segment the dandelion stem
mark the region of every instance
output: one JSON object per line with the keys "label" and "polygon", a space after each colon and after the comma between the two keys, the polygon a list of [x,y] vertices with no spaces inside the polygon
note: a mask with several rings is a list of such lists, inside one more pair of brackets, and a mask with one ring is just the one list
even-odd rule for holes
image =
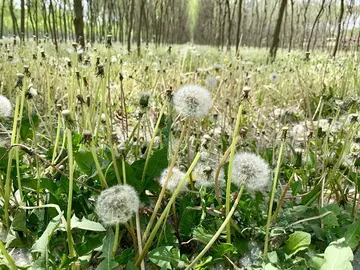
{"label": "dandelion stem", "polygon": [[108,186],[105,177],[103,173],[97,156],[94,142],[92,142],[90,149],[92,156],[94,160],[95,164],[99,177],[100,182],[103,187],[104,188],[108,188]]}
{"label": "dandelion stem", "polygon": [[1,252],[4,256],[8,262],[11,270],[16,270],[18,269],[14,261],[7,251],[2,241],[0,239],[0,250]]}
{"label": "dandelion stem", "polygon": [[[138,247],[138,251],[140,255],[142,252],[142,246],[141,235],[140,218],[138,210],[136,213],[136,227],[137,235]],[[143,259],[140,264],[140,266],[141,270],[145,270],[145,264]]]}
{"label": "dandelion stem", "polygon": [[149,233],[156,216],[159,209],[161,205],[162,200],[165,194],[167,184],[170,178],[177,159],[177,157],[182,141],[184,138],[188,124],[188,120],[185,120],[185,121],[179,140],[175,150],[173,156],[170,166],[168,170],[168,174],[167,174],[165,182],[162,188],[151,217],[143,236],[143,242],[145,241]]}
{"label": "dandelion stem", "polygon": [[73,187],[73,177],[74,167],[73,169],[74,163],[72,145],[72,137],[71,130],[67,128],[68,153],[69,169],[69,186],[68,195],[67,216],[67,230],[66,228],[67,235],[67,239],[69,251],[70,258],[73,258],[75,255],[75,251],[73,245],[73,240],[71,232],[71,221],[72,207]]}
{"label": "dandelion stem", "polygon": [[264,258],[266,258],[268,251],[269,240],[270,226],[272,218],[272,208],[275,196],[280,169],[283,154],[285,142],[285,137],[283,137],[281,145],[278,159],[273,182],[271,193],[271,195],[269,203],[267,221],[266,226],[266,230],[264,248],[264,255],[263,253]]}
{"label": "dandelion stem", "polygon": [[[229,214],[230,208],[230,203],[231,197],[230,199],[231,188],[232,174],[234,157],[236,148],[237,141],[237,137],[239,126],[241,121],[242,111],[243,105],[242,107],[242,103],[239,107],[234,131],[233,136],[230,153],[227,182],[226,191],[226,206],[225,204],[226,210],[226,216],[230,215]],[[229,222],[226,226],[227,239],[227,243],[231,243],[231,225]]]}
{"label": "dandelion stem", "polygon": [[152,242],[155,237],[157,232],[165,218],[168,214],[176,198],[182,189],[190,175],[197,163],[200,158],[201,154],[199,153],[198,152],[187,172],[174,192],[171,197],[166,207],[155,225],[142,251],[136,261],[136,265],[139,265],[144,258],[147,252],[151,246]]}
{"label": "dandelion stem", "polygon": [[239,193],[231,209],[227,215],[224,221],[220,227],[205,247],[196,258],[192,260],[191,264],[187,266],[186,270],[194,269],[193,268],[197,261],[201,259],[211,247],[215,242],[228,224],[230,224],[230,221],[236,209],[241,197],[244,190],[244,186],[242,185],[240,189]]}
{"label": "dandelion stem", "polygon": [[162,107],[153,133],[152,136],[150,143],[146,151],[146,158],[144,167],[142,175],[141,182],[143,182],[145,178],[151,153],[151,150],[153,146],[155,137],[157,133],[161,120],[163,114],[166,107],[166,105],[165,103]]}

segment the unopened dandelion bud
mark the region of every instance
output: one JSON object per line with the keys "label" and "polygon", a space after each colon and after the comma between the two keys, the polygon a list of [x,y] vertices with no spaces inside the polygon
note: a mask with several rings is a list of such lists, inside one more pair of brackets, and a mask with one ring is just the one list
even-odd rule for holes
{"label": "unopened dandelion bud", "polygon": [[287,135],[287,133],[289,129],[288,127],[283,127],[282,130],[282,138],[285,139],[286,139]]}
{"label": "unopened dandelion bud", "polygon": [[84,130],[82,136],[83,134],[83,137],[81,141],[83,143],[87,143],[91,142],[92,138],[92,134],[91,131],[87,130]]}
{"label": "unopened dandelion bud", "polygon": [[17,73],[17,79],[16,83],[15,88],[22,88],[23,84],[23,82],[24,74],[22,73]]}
{"label": "unopened dandelion bud", "polygon": [[102,191],[97,199],[95,208],[98,215],[100,219],[105,225],[110,226],[118,224],[122,224],[128,222],[132,217],[139,209],[140,201],[137,193],[133,187],[125,184],[126,185],[117,185]]}
{"label": "unopened dandelion bud", "polygon": [[29,66],[28,65],[24,65],[24,74],[28,77],[32,76],[31,75],[31,72],[29,70]]}

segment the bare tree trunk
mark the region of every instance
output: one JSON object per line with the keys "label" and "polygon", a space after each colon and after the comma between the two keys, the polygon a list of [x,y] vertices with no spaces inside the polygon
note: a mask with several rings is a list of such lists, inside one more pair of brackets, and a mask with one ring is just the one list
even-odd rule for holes
{"label": "bare tree trunk", "polygon": [[325,3],[326,0],[323,0],[319,11],[316,17],[312,27],[311,30],[307,45],[306,51],[308,52],[310,49],[312,37],[317,23],[319,20],[322,14],[324,9]]}
{"label": "bare tree trunk", "polygon": [[242,10],[243,0],[239,0],[238,7],[238,21],[236,37],[236,52],[238,52],[240,40],[240,32],[241,26],[242,14]]}
{"label": "bare tree trunk", "polygon": [[135,0],[131,0],[131,6],[129,22],[128,32],[127,43],[127,49],[130,54],[131,48],[131,36],[133,25],[133,19],[135,4]]}
{"label": "bare tree trunk", "polygon": [[141,0],[140,10],[139,19],[138,31],[137,40],[137,51],[139,57],[140,55],[141,38],[142,17],[143,17],[145,1],[143,0]]}
{"label": "bare tree trunk", "polygon": [[64,39],[66,43],[67,41],[68,34],[67,31],[67,27],[66,12],[66,2],[68,1],[64,0],[63,1],[63,12],[62,16],[64,28]]}
{"label": "bare tree trunk", "polygon": [[20,34],[21,41],[24,42],[25,36],[25,0],[21,0],[20,3]]}
{"label": "bare tree trunk", "polygon": [[36,32],[33,19],[31,11],[31,4],[30,0],[28,0],[27,3],[27,8],[29,17],[33,32],[33,35],[36,35]]}
{"label": "bare tree trunk", "polygon": [[276,22],[276,24],[274,32],[273,40],[270,48],[268,61],[272,62],[275,61],[277,51],[280,39],[279,39],[281,28],[283,17],[287,2],[287,0],[281,0],[281,3],[279,11],[278,18]]}
{"label": "bare tree trunk", "polygon": [[38,34],[39,36],[38,25],[38,0],[35,0],[34,9],[35,7],[35,29],[36,41],[38,44],[38,38],[39,40]]}
{"label": "bare tree trunk", "polygon": [[17,21],[14,10],[13,1],[14,0],[10,0],[9,3],[10,3],[9,6],[10,14],[12,19],[13,29],[13,33],[14,35],[19,34],[20,36],[20,32]]}
{"label": "bare tree trunk", "polygon": [[336,40],[333,52],[332,51],[332,56],[335,57],[339,46],[339,42],[341,33],[341,26],[344,13],[344,0],[341,0],[340,3],[340,12],[338,22],[338,26]]}
{"label": "bare tree trunk", "polygon": [[230,3],[229,0],[226,0],[227,11],[228,19],[228,36],[227,47],[227,51],[230,51],[231,47],[231,30],[232,26],[231,13]]}
{"label": "bare tree trunk", "polygon": [[52,29],[53,39],[55,46],[56,52],[58,52],[58,48],[57,37],[56,27],[55,12],[53,7],[52,0],[50,0],[49,3],[49,12],[51,12],[52,18],[52,27],[53,25]]}
{"label": "bare tree trunk", "polygon": [[74,20],[74,24],[76,39],[79,44],[83,47],[85,47],[84,27],[83,16],[83,10],[82,1],[80,0],[74,0],[74,13],[75,15]]}
{"label": "bare tree trunk", "polygon": [[307,27],[306,28],[307,24],[307,13],[310,2],[310,0],[308,0],[305,6],[305,9],[303,15],[304,20],[303,21],[303,32],[301,40],[301,49],[303,49],[304,44],[305,40]]}
{"label": "bare tree trunk", "polygon": [[289,45],[288,52],[290,52],[292,48],[293,35],[294,27],[294,0],[290,0],[291,4],[291,20],[289,41]]}
{"label": "bare tree trunk", "polygon": [[4,34],[3,29],[4,31],[4,12],[5,4],[5,0],[3,0],[2,3],[0,23],[0,39],[2,39]]}

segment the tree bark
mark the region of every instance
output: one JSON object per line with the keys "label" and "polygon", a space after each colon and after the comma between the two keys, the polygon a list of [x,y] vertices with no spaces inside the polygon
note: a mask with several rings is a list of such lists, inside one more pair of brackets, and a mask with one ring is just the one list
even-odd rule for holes
{"label": "tree bark", "polygon": [[[49,12],[51,12],[52,22],[52,30],[53,40],[55,47],[57,53],[58,51],[58,47],[57,36],[56,27],[55,12],[53,7],[52,0],[50,0],[49,3]],[[51,25],[50,26],[51,28]]]}
{"label": "tree bark", "polygon": [[4,34],[3,29],[4,31],[4,14],[5,4],[5,0],[3,0],[2,3],[1,13],[0,24],[0,39],[2,39]]}
{"label": "tree bark", "polygon": [[237,53],[239,48],[240,42],[240,32],[241,28],[242,12],[243,0],[239,0],[238,7],[238,21],[236,37],[236,53]]}
{"label": "tree bark", "polygon": [[140,56],[141,48],[140,49],[141,45],[141,35],[142,19],[144,11],[145,0],[141,0],[140,10],[139,19],[138,31],[137,40],[137,50],[138,56]]}
{"label": "tree bark", "polygon": [[133,25],[133,19],[135,4],[135,0],[131,0],[131,7],[129,21],[128,33],[127,40],[127,49],[130,54],[131,48],[131,36]]}
{"label": "tree bark", "polygon": [[74,0],[74,16],[75,14],[74,21],[74,26],[76,39],[79,44],[83,47],[85,47],[84,25],[83,18],[83,10],[82,1],[80,0]]}
{"label": "tree bark", "polygon": [[308,52],[310,50],[312,35],[313,37],[313,33],[315,29],[316,25],[320,18],[322,14],[324,9],[325,3],[326,0],[323,0],[319,11],[316,17],[312,27],[311,30],[307,45],[306,51]]}
{"label": "tree bark", "polygon": [[282,22],[285,9],[287,4],[287,0],[281,0],[281,4],[280,6],[279,13],[274,32],[273,40],[270,48],[268,61],[273,62],[275,61],[277,51],[279,42],[280,41],[279,37],[280,35]]}
{"label": "tree bark", "polygon": [[339,46],[339,42],[341,34],[341,26],[344,13],[344,0],[341,0],[340,3],[340,12],[338,22],[338,26],[336,40],[333,52],[332,51],[332,56],[335,57]]}
{"label": "tree bark", "polygon": [[14,10],[13,1],[14,0],[10,0],[9,3],[10,3],[9,6],[10,13],[12,20],[13,29],[13,33],[14,35],[19,34],[20,36],[20,32],[17,21]]}
{"label": "tree bark", "polygon": [[24,42],[25,34],[25,0],[21,0],[20,3],[20,34],[21,41]]}

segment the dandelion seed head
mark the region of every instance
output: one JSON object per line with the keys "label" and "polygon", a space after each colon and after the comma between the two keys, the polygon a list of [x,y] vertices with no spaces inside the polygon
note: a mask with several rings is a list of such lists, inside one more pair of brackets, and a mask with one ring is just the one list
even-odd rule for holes
{"label": "dandelion seed head", "polygon": [[[203,161],[199,162],[198,162],[194,169],[193,173],[194,179],[195,180],[197,185],[205,187],[214,187],[215,183],[215,179],[216,173],[218,166],[219,165],[214,163],[216,162]],[[223,168],[222,167],[219,174],[218,181],[219,187],[224,187],[225,185],[225,180],[224,176],[225,176]]]}
{"label": "dandelion seed head", "polygon": [[248,191],[256,191],[254,190],[265,191],[270,183],[270,172],[269,165],[259,156],[255,154],[246,152],[240,152],[235,155],[234,160],[232,174],[232,183],[238,186],[244,185]]}
{"label": "dandelion seed head", "polygon": [[12,112],[12,107],[11,103],[7,97],[0,95],[0,118],[6,117],[10,117]]}
{"label": "dandelion seed head", "polygon": [[[171,175],[166,186],[166,189],[172,193],[174,192],[179,185],[181,181],[185,176],[185,173],[180,170],[179,168],[175,167],[172,170]],[[159,182],[162,187],[164,186],[166,181],[169,168],[167,168],[161,174]],[[186,190],[186,186],[184,185],[182,189],[182,191],[185,191]]]}
{"label": "dandelion seed head", "polygon": [[205,81],[206,86],[210,88],[211,89],[212,89],[216,88],[217,84],[217,79],[214,77],[208,76]]}
{"label": "dandelion seed head", "polygon": [[197,85],[187,85],[182,87],[174,94],[173,99],[174,106],[176,111],[182,115],[192,117],[198,118],[202,118],[206,116],[210,110],[212,106],[212,100],[209,91],[204,88]]}
{"label": "dandelion seed head", "polygon": [[97,199],[95,208],[98,215],[101,221],[106,225],[115,225],[121,223],[125,223],[138,211],[140,202],[139,198],[137,193],[133,187],[125,184],[126,185],[117,185],[102,191]]}
{"label": "dandelion seed head", "polygon": [[15,248],[9,252],[9,254],[13,259],[17,267],[25,267],[31,265],[32,261],[33,261],[31,253],[24,248]]}
{"label": "dandelion seed head", "polygon": [[278,74],[276,72],[272,72],[269,76],[270,80],[274,82],[278,80]]}

